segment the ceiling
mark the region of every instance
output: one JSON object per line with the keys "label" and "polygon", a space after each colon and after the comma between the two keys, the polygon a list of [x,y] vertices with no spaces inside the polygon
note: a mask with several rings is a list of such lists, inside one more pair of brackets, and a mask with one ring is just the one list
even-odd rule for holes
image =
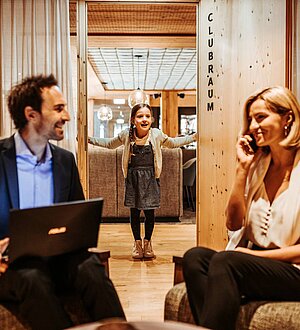
{"label": "ceiling", "polygon": [[[145,90],[157,91],[168,90],[196,90],[196,4],[123,4],[91,3],[88,7],[88,59],[97,77],[107,91],[124,90],[131,90],[139,87]],[[71,35],[76,35],[76,4],[70,1],[70,29]]]}

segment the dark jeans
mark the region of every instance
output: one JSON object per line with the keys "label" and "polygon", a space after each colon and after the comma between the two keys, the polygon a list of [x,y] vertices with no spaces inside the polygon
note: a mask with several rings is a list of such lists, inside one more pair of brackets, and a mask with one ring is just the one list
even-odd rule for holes
{"label": "dark jeans", "polygon": [[[141,240],[140,221],[140,216],[141,210],[140,210],[136,208],[130,208],[130,222],[133,235],[135,240]],[[155,216],[154,209],[150,209],[148,210],[143,210],[145,217],[145,239],[149,240],[150,241],[151,239],[154,227],[155,220]]]}
{"label": "dark jeans", "polygon": [[235,329],[235,325],[241,304],[244,298],[248,301],[260,300],[281,301],[300,301],[300,270],[289,263],[254,256],[240,252],[230,251],[217,252],[210,249],[199,247],[191,249],[185,253],[183,261],[183,271],[187,289],[188,297],[191,308],[196,324],[209,328],[218,330]]}
{"label": "dark jeans", "polygon": [[96,255],[92,255],[85,251],[81,252],[72,253],[46,259],[33,257],[20,259],[10,265],[8,270],[0,277],[0,301],[3,301],[17,304],[21,316],[29,323],[33,330],[47,329],[56,330],[72,326],[72,322],[65,311],[57,294],[68,292],[74,290],[79,294],[86,309],[93,321],[107,318],[116,317],[125,318],[123,310],[113,284],[106,274],[103,266]]}

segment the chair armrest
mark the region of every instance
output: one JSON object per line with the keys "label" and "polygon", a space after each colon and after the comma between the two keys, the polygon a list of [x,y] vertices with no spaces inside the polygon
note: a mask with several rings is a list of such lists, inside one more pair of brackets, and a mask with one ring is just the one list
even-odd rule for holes
{"label": "chair armrest", "polygon": [[173,256],[173,261],[175,265],[174,272],[174,277],[173,284],[175,285],[179,283],[184,282],[184,280],[182,268],[182,263],[183,257]]}
{"label": "chair armrest", "polygon": [[109,264],[108,260],[110,257],[110,251],[108,250],[101,250],[95,247],[93,248],[89,248],[88,251],[97,255],[100,260],[100,262],[104,265],[107,276],[109,277]]}

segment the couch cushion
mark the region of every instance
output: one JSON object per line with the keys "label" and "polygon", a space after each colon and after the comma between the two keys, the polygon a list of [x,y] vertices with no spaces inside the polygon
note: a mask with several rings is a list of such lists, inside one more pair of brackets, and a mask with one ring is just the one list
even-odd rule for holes
{"label": "couch cushion", "polygon": [[24,330],[29,329],[29,328],[22,324],[12,312],[7,308],[2,305],[0,305],[0,321],[1,329],[6,330]]}
{"label": "couch cushion", "polygon": [[190,307],[187,296],[185,283],[183,282],[176,285],[171,289],[167,293],[165,301],[164,314],[164,319],[167,320],[184,322],[191,323],[195,323],[193,317],[191,313]]}
{"label": "couch cushion", "polygon": [[[283,329],[296,330],[300,329],[300,302],[265,302],[258,305],[250,324],[250,329],[255,330],[264,330]],[[247,306],[251,304],[247,304]]]}
{"label": "couch cushion", "polygon": [[[255,301],[242,306],[237,320],[236,329],[241,330],[245,330],[249,329],[254,330],[263,330],[286,329],[293,330],[300,329],[300,302],[277,302]],[[165,320],[169,320],[183,322],[194,323],[187,297],[185,283],[181,282],[170,289],[166,296],[164,316]]]}
{"label": "couch cushion", "polygon": [[122,169],[122,162],[123,146],[119,148],[117,148],[117,170],[116,170],[118,186],[117,187],[117,197],[118,209],[117,213],[119,218],[129,218],[130,214],[130,210],[129,208],[124,206],[125,192],[125,181]]}
{"label": "couch cushion", "polygon": [[178,217],[182,216],[183,212],[182,189],[182,150],[179,148],[172,149],[162,148],[162,155],[163,159],[162,164],[162,171],[160,179],[161,195],[161,206],[156,212],[156,217]]}
{"label": "couch cushion", "polygon": [[95,146],[89,145],[88,151],[89,163],[89,198],[103,197],[104,199],[103,211],[102,216],[105,217],[117,217],[117,194],[116,161],[116,149],[112,150]]}

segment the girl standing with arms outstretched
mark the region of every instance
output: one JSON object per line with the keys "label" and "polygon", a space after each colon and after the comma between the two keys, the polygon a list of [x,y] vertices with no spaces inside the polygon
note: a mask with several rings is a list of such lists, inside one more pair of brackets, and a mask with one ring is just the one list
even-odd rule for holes
{"label": "girl standing with arms outstretched", "polygon": [[[130,222],[132,231],[134,238],[134,244],[132,253],[132,257],[136,259],[149,258],[154,257],[151,241],[155,220],[154,210],[160,207],[160,188],[159,179],[162,168],[162,156],[161,147],[174,148],[182,146],[196,141],[196,134],[182,137],[170,138],[160,130],[156,128],[150,128],[153,121],[153,115],[151,107],[147,104],[137,104],[131,109],[130,124],[130,128],[120,132],[117,137],[111,138],[93,138],[89,137],[88,142],[95,145],[112,149],[124,145],[122,160],[122,168],[125,179],[125,200],[124,205],[130,208]],[[140,228],[140,215],[142,209],[145,216],[145,236],[142,243]]]}

